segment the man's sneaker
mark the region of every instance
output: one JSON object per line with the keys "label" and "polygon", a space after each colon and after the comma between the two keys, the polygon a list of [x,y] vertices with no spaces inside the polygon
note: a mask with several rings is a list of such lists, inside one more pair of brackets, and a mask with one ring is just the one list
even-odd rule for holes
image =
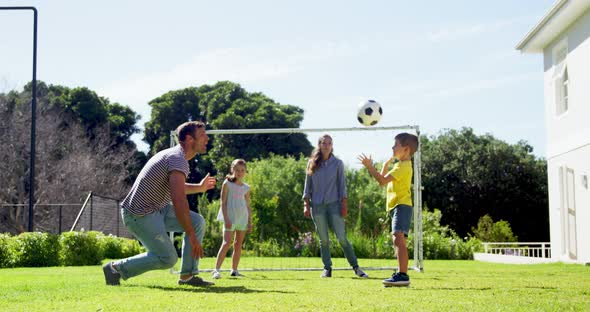
{"label": "man's sneaker", "polygon": [[324,269],[321,275],[321,278],[328,278],[332,277],[332,269],[330,268],[326,268],[328,269]]}
{"label": "man's sneaker", "polygon": [[212,277],[214,279],[220,279],[221,277],[221,275],[219,271],[215,270],[214,272],[213,270]]}
{"label": "man's sneaker", "polygon": [[178,285],[186,285],[204,287],[214,285],[214,283],[212,282],[205,281],[201,278],[196,276],[192,276],[189,280],[185,281],[181,279],[178,280]]}
{"label": "man's sneaker", "polygon": [[409,286],[410,284],[410,279],[408,275],[404,273],[398,273],[400,272],[396,273],[390,278],[383,280],[383,282],[384,286],[388,287],[393,286]]}
{"label": "man's sneaker", "polygon": [[121,277],[120,273],[116,272],[112,266],[112,262],[110,262],[103,265],[103,272],[105,277],[106,285],[111,285],[115,286],[116,285],[120,285],[120,281]]}
{"label": "man's sneaker", "polygon": [[369,277],[361,268],[357,266],[358,267],[353,268],[355,274],[359,277],[363,278],[367,278]]}
{"label": "man's sneaker", "polygon": [[232,270],[230,274],[231,277],[244,277],[244,275],[243,275],[236,270],[237,271]]}

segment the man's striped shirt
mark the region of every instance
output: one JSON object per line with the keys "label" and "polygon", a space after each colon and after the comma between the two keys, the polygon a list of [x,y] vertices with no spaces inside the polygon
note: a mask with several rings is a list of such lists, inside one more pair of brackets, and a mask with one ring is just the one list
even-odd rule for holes
{"label": "man's striped shirt", "polygon": [[151,158],[142,169],[128,194],[122,202],[122,207],[133,214],[138,215],[146,215],[158,211],[167,205],[171,200],[171,194],[169,182],[169,176],[172,171],[179,171],[188,177],[189,169],[188,161],[185,158],[184,150],[178,145],[159,152]]}

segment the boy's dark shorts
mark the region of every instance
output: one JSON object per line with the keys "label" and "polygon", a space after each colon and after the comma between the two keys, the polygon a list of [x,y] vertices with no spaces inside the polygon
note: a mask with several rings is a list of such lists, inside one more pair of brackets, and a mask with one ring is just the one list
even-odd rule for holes
{"label": "boy's dark shorts", "polygon": [[396,232],[403,232],[405,237],[407,237],[409,232],[413,211],[413,207],[411,206],[400,204],[395,207],[391,210],[389,212],[392,221],[391,222],[392,234]]}

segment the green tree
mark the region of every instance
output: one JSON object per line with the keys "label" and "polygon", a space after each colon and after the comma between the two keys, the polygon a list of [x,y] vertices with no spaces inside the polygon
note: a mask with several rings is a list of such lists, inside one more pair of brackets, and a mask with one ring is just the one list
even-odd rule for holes
{"label": "green tree", "polygon": [[490,216],[486,214],[485,216],[481,217],[477,224],[477,228],[472,228],[472,231],[476,237],[482,241],[487,242],[518,242],[518,237],[514,236],[510,225],[507,221],[501,220],[495,223]]}
{"label": "green tree", "polygon": [[[208,122],[212,129],[248,129],[271,128],[298,128],[303,118],[303,110],[294,106],[280,104],[260,93],[248,93],[238,84],[226,81],[219,82],[212,86],[206,85],[171,91],[151,101],[152,111],[151,119],[146,123],[144,140],[150,145],[150,152],[153,154],[169,146],[169,134],[180,124],[189,120],[199,120]],[[271,154],[282,155],[290,155],[309,154],[312,148],[304,134],[260,134],[256,135],[220,135],[212,136],[210,140],[210,151],[202,159],[208,159],[220,170],[225,173],[229,167],[231,160],[238,157],[248,160],[267,157]]]}
{"label": "green tree", "polygon": [[524,240],[537,241],[546,241],[549,237],[546,166],[546,161],[535,157],[532,153],[532,147],[523,141],[513,145],[501,141],[488,134],[484,135],[476,135],[471,128],[463,128],[459,130],[447,130],[436,136],[422,137],[422,176],[424,189],[423,196],[424,202],[433,207],[439,207],[443,213],[442,222],[456,230],[459,235],[465,236],[481,217],[488,214],[493,218],[507,220],[513,227],[515,233]]}
{"label": "green tree", "polygon": [[[45,110],[57,108],[69,114],[86,127],[90,137],[96,135],[95,131],[103,131],[98,129],[106,126],[109,130],[115,144],[126,144],[132,147],[136,147],[130,138],[133,134],[140,131],[136,124],[141,117],[128,107],[117,103],[110,103],[109,99],[98,95],[97,93],[85,87],[70,88],[59,85],[48,85],[42,81],[38,81],[37,86],[37,96],[45,100],[48,105],[40,106],[40,110]],[[32,84],[30,83],[24,87],[24,92],[30,94],[32,90]]]}

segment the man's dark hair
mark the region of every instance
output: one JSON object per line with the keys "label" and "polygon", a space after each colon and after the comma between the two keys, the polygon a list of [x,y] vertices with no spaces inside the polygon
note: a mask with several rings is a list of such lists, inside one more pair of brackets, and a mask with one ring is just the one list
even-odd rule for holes
{"label": "man's dark hair", "polygon": [[201,128],[205,128],[205,124],[203,122],[199,121],[190,121],[184,123],[177,127],[176,132],[179,142],[184,142],[186,138],[186,136],[191,136],[196,139],[196,129]]}

